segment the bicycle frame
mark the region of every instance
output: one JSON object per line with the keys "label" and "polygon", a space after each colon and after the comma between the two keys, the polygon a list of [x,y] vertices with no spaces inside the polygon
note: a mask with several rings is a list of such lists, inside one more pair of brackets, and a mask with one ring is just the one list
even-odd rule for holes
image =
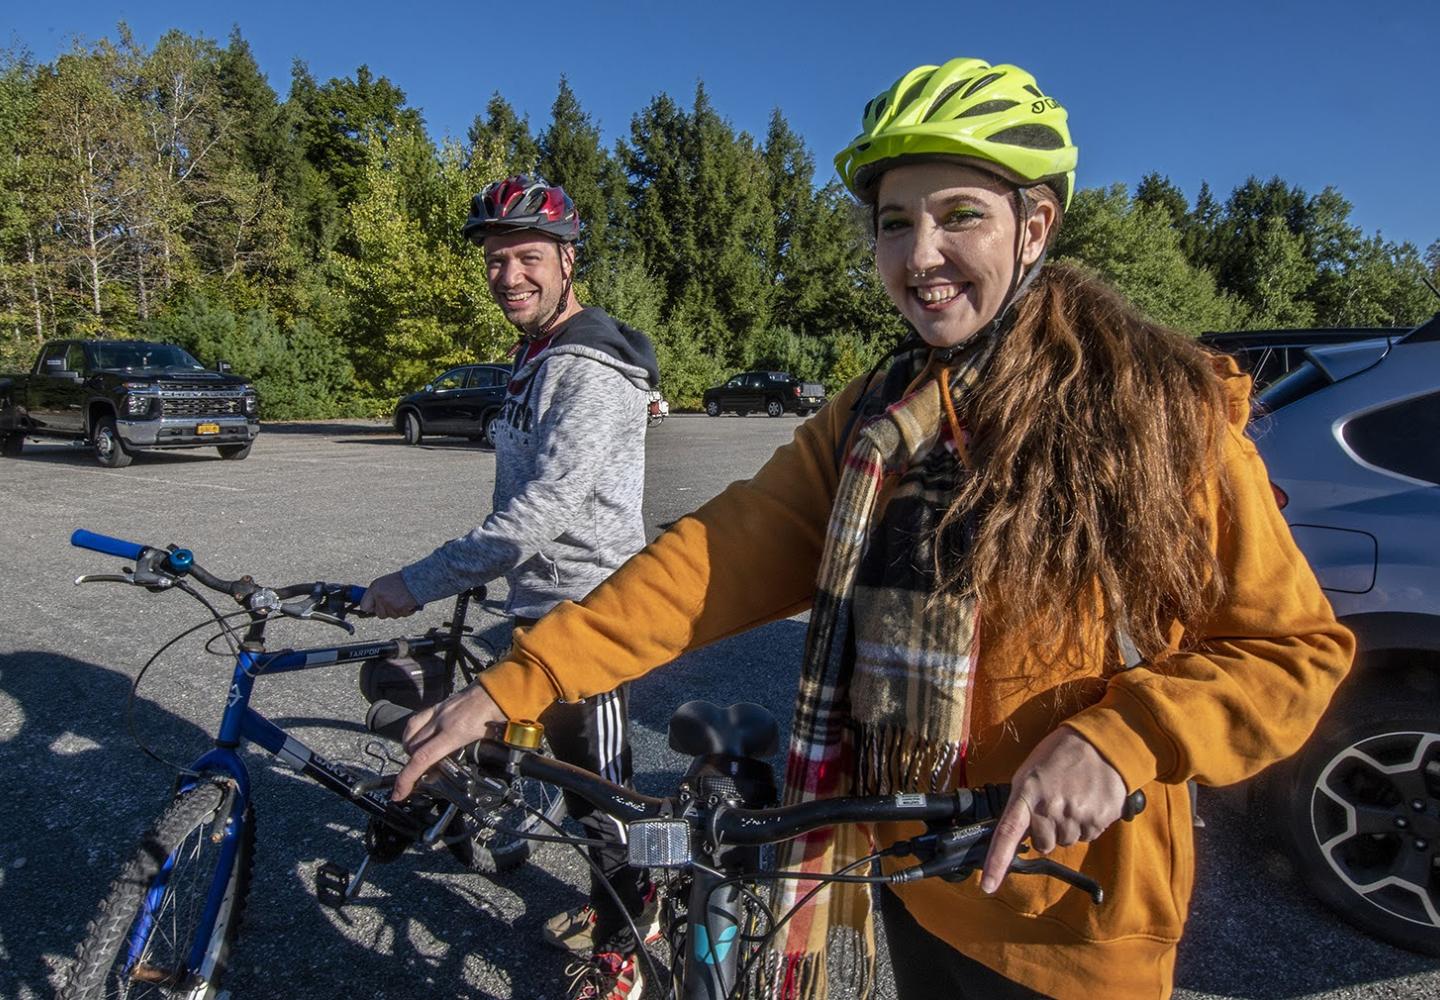
{"label": "bicycle frame", "polygon": [[[269,652],[263,650],[263,620],[253,622],[245,642],[236,654],[229,692],[213,747],[190,764],[192,774],[177,782],[176,793],[196,787],[200,782],[220,780],[227,788],[217,876],[208,893],[186,967],[208,975],[217,956],[208,951],[215,926],[231,882],[228,877],[245,834],[251,785],[248,769],[238,749],[247,742],[259,746],[284,763],[393,828],[418,835],[424,830],[412,814],[390,799],[386,791],[364,787],[346,767],[319,754],[248,705],[256,681],[262,674],[295,672],[385,657],[442,651],[460,661],[471,654],[459,645],[468,597],[461,596],[450,634]],[[150,934],[149,919],[136,924],[126,948],[127,966],[137,961]],[[147,910],[152,914],[164,892],[172,859],[168,860],[149,892]]]}

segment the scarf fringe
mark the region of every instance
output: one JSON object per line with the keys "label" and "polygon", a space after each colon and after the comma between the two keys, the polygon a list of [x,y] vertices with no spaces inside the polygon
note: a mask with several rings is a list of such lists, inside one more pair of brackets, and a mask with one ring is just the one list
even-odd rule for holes
{"label": "scarf fringe", "polygon": [[763,997],[767,1000],[824,1000],[828,995],[828,974],[831,964],[835,966],[840,984],[860,1000],[872,997],[875,981],[876,957],[874,942],[860,929],[840,927],[831,930],[826,947],[818,952],[770,954],[760,967],[752,982],[747,984],[746,995]]}
{"label": "scarf fringe", "polygon": [[933,740],[894,726],[858,723],[853,727],[857,772],[855,795],[870,795],[903,792],[940,793],[953,788],[955,769],[965,754],[965,744]]}

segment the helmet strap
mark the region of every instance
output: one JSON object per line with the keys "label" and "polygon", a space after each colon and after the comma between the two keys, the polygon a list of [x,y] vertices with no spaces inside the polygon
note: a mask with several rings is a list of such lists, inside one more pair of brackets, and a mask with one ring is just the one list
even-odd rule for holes
{"label": "helmet strap", "polygon": [[1027,271],[1023,261],[1025,235],[1030,215],[1030,206],[1022,188],[1016,186],[1014,193],[1016,204],[1017,230],[1014,270],[1012,276],[1011,286],[995,316],[985,330],[986,334],[997,334],[1008,328],[1012,319],[1011,312],[1013,306],[1027,291],[1040,270],[1045,258],[1045,249],[1043,245],[1039,255]]}
{"label": "helmet strap", "polygon": [[573,264],[567,268],[567,259],[564,252],[565,244],[556,241],[562,275],[561,293],[555,309],[551,315],[537,330],[533,335],[526,335],[526,340],[539,340],[548,335],[555,324],[566,309],[568,305],[573,285]]}

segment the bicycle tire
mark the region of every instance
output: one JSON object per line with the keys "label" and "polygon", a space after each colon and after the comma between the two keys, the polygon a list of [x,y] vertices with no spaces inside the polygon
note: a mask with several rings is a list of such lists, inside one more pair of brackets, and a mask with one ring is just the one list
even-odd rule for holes
{"label": "bicycle tire", "polygon": [[[253,810],[247,807],[242,836],[226,879],[227,890],[207,948],[209,974],[181,973],[211,885],[223,874],[219,869],[220,845],[211,840],[211,830],[226,796],[223,788],[207,782],[178,794],[142,839],[139,848],[113,884],[97,916],[87,925],[86,937],[77,950],[77,962],[60,996],[61,1000],[98,1000],[109,997],[214,999],[240,925],[252,874],[255,833]],[[128,945],[138,922],[148,917],[153,923],[137,962],[127,972]]]}
{"label": "bicycle tire", "polygon": [[[534,843],[521,836],[500,832],[491,827],[484,827],[447,842],[450,851],[460,863],[469,869],[486,873],[508,872],[518,868],[528,860]],[[528,778],[520,778],[517,785],[530,809],[512,805],[502,805],[491,813],[492,822],[522,833],[533,832],[551,835],[555,832],[551,824],[559,824],[567,813],[563,795],[556,787]],[[550,751],[547,742],[539,752],[548,755]],[[537,810],[546,820],[536,815]]]}

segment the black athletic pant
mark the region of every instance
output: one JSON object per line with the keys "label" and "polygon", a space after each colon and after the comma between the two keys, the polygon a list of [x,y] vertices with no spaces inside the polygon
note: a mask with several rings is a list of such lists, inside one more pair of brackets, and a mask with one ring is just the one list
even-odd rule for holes
{"label": "black athletic pant", "polygon": [[[629,738],[628,686],[575,703],[555,703],[539,718],[556,759],[590,770],[611,781],[630,786],[633,774],[632,755]],[[625,830],[619,822],[599,812],[581,797],[565,792],[567,812],[585,827],[587,837],[603,840],[605,845],[586,847],[590,857],[633,918],[640,916],[649,887],[645,872],[629,867]],[[631,951],[637,946],[622,913],[592,867],[590,901],[596,913],[595,940],[600,950]],[[516,626],[527,627],[535,623],[533,619],[515,619]]]}
{"label": "black athletic pant", "polygon": [[885,888],[881,893],[880,909],[899,1000],[929,1000],[942,997],[946,1000],[1044,1000],[1044,995],[1012,981],[984,965],[966,956],[927,931],[911,916],[895,893]]}

